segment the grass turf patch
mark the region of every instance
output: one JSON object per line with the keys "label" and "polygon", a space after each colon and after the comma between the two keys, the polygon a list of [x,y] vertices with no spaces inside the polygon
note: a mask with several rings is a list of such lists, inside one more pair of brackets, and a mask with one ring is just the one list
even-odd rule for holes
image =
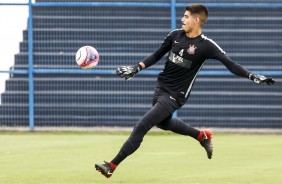
{"label": "grass turf patch", "polygon": [[214,134],[213,140],[215,149],[214,156],[212,160],[207,159],[205,151],[198,142],[191,138],[174,134],[167,134],[151,133],[146,136],[140,148],[132,155],[122,162],[110,179],[107,179],[94,169],[95,162],[109,161],[115,156],[130,133],[114,133],[76,132],[28,132],[6,133],[0,132],[0,183],[42,184],[49,183],[56,184],[93,183],[97,184],[104,183],[118,183],[129,184],[142,183],[147,184],[151,183],[158,184],[168,183],[219,184],[231,184],[246,183],[251,184],[282,183],[282,161],[281,157],[282,151],[282,135],[228,134]]}

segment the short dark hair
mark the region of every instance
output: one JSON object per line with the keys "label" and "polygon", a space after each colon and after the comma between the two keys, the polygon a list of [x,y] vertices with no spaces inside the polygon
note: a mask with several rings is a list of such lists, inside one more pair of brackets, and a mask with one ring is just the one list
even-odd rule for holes
{"label": "short dark hair", "polygon": [[198,15],[200,20],[202,24],[202,25],[207,22],[208,14],[208,10],[204,5],[200,4],[192,4],[194,5],[189,5],[185,7],[186,11],[188,11],[192,14],[194,14]]}

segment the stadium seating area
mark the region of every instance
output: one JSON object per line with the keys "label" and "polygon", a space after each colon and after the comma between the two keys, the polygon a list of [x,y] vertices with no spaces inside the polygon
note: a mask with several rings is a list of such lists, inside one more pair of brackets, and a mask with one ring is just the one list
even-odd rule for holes
{"label": "stadium seating area", "polygon": [[[34,56],[33,57],[34,69],[79,69],[74,60],[77,49],[84,45],[91,45],[97,48],[100,54],[100,62],[95,70],[115,70],[116,66],[127,65],[133,65],[156,50],[166,35],[170,32],[170,8],[148,7],[117,7],[113,6],[93,7],[66,7],[62,6],[52,7],[34,6],[33,11]],[[130,81],[126,81],[109,74],[34,74],[34,103],[35,126],[127,126],[132,127],[136,122],[151,106],[151,99],[156,81],[156,76],[140,74]],[[187,104],[177,112],[177,116],[193,126],[249,128],[282,128],[282,111],[281,84],[271,86],[263,85],[258,85],[246,79],[231,75],[199,75]],[[204,28],[204,33],[218,43],[228,54],[235,61],[252,71],[282,71],[282,31],[282,8],[259,8],[209,7],[210,17]],[[6,82],[6,90],[1,96],[0,117],[1,125],[10,126],[28,126],[29,108],[28,76],[21,74],[12,74]],[[28,37],[27,30],[23,30],[23,40],[20,44],[20,53],[16,54],[13,69],[28,69]],[[228,71],[219,61],[209,60],[201,71]],[[178,7],[177,12],[177,27],[180,27],[180,21],[185,9]],[[148,70],[163,70],[164,58]],[[46,2],[54,2],[53,0],[36,0],[37,3]],[[56,2],[78,2],[75,0],[58,0]],[[169,3],[169,0],[159,0],[154,3]],[[267,3],[281,3],[281,0],[272,0]],[[264,1],[247,0],[250,4]],[[147,0],[135,0],[135,2],[152,2]],[[236,0],[232,2],[247,3],[243,0]],[[198,3],[210,3],[206,0],[202,0]],[[214,3],[226,3],[222,0],[218,0]],[[93,2],[93,0],[83,0],[82,2]],[[121,0],[118,2],[133,2],[131,1]],[[177,2],[182,3],[187,2],[183,0]],[[275,78],[281,81],[281,76]]]}

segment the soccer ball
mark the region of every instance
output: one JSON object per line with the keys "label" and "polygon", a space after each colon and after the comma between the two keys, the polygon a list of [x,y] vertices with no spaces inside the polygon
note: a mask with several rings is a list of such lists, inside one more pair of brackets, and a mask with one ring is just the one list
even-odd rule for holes
{"label": "soccer ball", "polygon": [[97,65],[99,61],[99,54],[97,50],[94,47],[90,46],[82,46],[76,53],[76,63],[81,67],[79,68],[86,69],[91,69],[97,66]]}

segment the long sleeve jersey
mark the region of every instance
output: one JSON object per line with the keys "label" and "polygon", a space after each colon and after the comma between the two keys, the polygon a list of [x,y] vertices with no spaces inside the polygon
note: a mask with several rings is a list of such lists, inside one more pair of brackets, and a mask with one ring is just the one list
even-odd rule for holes
{"label": "long sleeve jersey", "polygon": [[158,76],[158,86],[176,98],[188,98],[193,84],[198,72],[202,67],[207,59],[214,59],[218,60],[226,66],[229,71],[238,76],[244,77],[248,78],[250,72],[244,68],[240,65],[232,61],[220,47],[211,39],[202,34],[194,38],[189,38],[184,31],[180,29],[176,29],[169,33],[164,40],[161,45],[159,49],[151,55],[146,58],[142,61],[145,64],[146,68],[149,67],[159,61],[165,54],[169,52],[168,56],[166,58],[166,62],[163,70]]}

